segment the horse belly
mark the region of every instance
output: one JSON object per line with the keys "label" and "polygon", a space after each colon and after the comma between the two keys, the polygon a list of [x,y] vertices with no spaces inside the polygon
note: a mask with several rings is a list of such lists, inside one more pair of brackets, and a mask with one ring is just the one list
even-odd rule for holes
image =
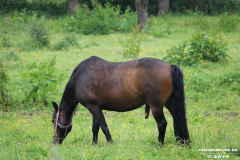
{"label": "horse belly", "polygon": [[124,97],[112,98],[106,102],[101,105],[102,107],[102,109],[112,111],[124,112],[133,110],[138,108],[145,104],[146,102],[144,98],[145,97],[139,96],[135,97]]}

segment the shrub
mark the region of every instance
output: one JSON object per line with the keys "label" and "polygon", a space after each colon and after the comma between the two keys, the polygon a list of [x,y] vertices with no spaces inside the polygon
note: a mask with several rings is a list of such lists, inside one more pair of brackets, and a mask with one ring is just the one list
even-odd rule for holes
{"label": "shrub", "polygon": [[206,60],[214,62],[220,62],[224,61],[227,57],[231,58],[225,53],[227,52],[226,43],[222,42],[222,40],[220,36],[212,37],[206,34],[206,32],[198,32],[194,35],[192,35],[192,39],[190,41],[190,46],[189,50],[188,55],[194,57],[196,61],[202,60]]}
{"label": "shrub", "polygon": [[[20,15],[24,23],[27,23],[29,19],[29,17],[27,13],[26,8],[20,10],[23,12],[20,12]],[[15,15],[17,12],[17,10],[15,10]]]}
{"label": "shrub", "polygon": [[[28,71],[22,73],[23,83],[21,83],[26,95],[26,101],[30,102],[33,105],[42,105],[47,106],[47,99],[52,92],[56,92],[57,90],[54,86],[61,81],[62,81],[62,79],[63,75],[57,75],[55,65],[56,61],[54,56],[50,61],[46,61],[42,62],[38,65],[35,64],[38,62],[35,62],[31,65],[28,67]],[[27,90],[26,88],[27,85]]]}
{"label": "shrub", "polygon": [[75,16],[70,17],[67,24],[64,26],[70,31],[81,32],[79,33],[86,34],[108,34],[114,31],[128,31],[134,27],[136,25],[137,19],[136,15],[130,12],[130,8],[127,8],[124,14],[120,16],[120,6],[114,7],[111,6],[110,3],[105,3],[104,7],[99,3],[92,1],[93,10],[90,10],[87,5],[80,5],[76,12]]}
{"label": "shrub", "polygon": [[61,41],[57,43],[54,47],[55,50],[59,50],[66,49],[70,46],[74,46],[79,47],[78,42],[77,44],[77,39],[75,35],[76,34],[70,34],[66,36],[65,36],[64,40]]}
{"label": "shrub", "polygon": [[9,105],[8,99],[9,101],[9,96],[7,87],[9,79],[7,75],[6,70],[4,68],[1,57],[0,58],[0,100],[1,110],[5,111],[9,108],[6,107]]}
{"label": "shrub", "polygon": [[116,30],[114,31],[128,32],[132,31],[132,30],[137,24],[137,16],[135,12],[131,12],[131,8],[128,6],[124,12],[124,14],[122,14],[119,18],[119,19],[116,24],[117,26]]}
{"label": "shrub", "polygon": [[70,44],[66,41],[64,40],[59,42],[54,46],[54,50],[60,50],[67,49],[69,46]]}
{"label": "shrub", "polygon": [[198,5],[199,10],[203,12],[205,12],[205,14],[217,14],[230,11],[233,12],[239,12],[240,7],[240,3],[239,0],[211,0],[205,1],[187,0],[171,0],[171,10],[175,12],[175,11],[184,13],[187,10],[194,10]]}
{"label": "shrub", "polygon": [[167,51],[167,56],[164,57],[164,61],[165,60],[169,62],[174,63],[174,62],[180,64],[184,64],[185,62],[186,56],[185,49],[186,51],[187,42],[184,42],[178,45],[179,46],[174,46],[168,50]]}
{"label": "shrub", "polygon": [[40,19],[38,18],[37,17],[37,13],[35,13],[31,18],[30,30],[30,34],[33,41],[33,45],[37,47],[41,47],[46,46],[50,43],[48,34],[44,21],[45,23],[45,19],[43,15]]}
{"label": "shrub", "polygon": [[192,35],[192,39],[190,41],[188,51],[187,53],[183,53],[187,45],[188,46],[185,42],[177,47],[175,46],[171,48],[171,49],[167,51],[168,54],[163,59],[171,63],[176,63],[180,64],[191,65],[202,61],[205,60],[213,62],[221,62],[225,61],[227,57],[232,58],[225,53],[227,52],[226,43],[222,42],[221,37],[219,36],[212,37],[206,34],[206,32],[197,32],[196,34]]}
{"label": "shrub", "polygon": [[130,32],[130,34],[124,42],[124,40],[120,40],[120,42],[123,46],[123,57],[127,58],[131,58],[134,59],[138,58],[138,56],[140,52],[141,48],[140,50],[140,46],[143,36],[144,32],[142,32],[141,33],[140,28],[139,26],[135,28],[134,28],[132,32],[131,34]]}
{"label": "shrub", "polygon": [[65,37],[65,41],[67,41],[70,45],[74,46],[78,46],[77,39],[75,35],[76,34],[69,33],[71,34],[66,35]]}
{"label": "shrub", "polygon": [[68,11],[68,1],[66,0],[36,0],[38,1],[30,0],[2,0],[4,1],[0,1],[1,14],[2,13],[8,13],[13,11],[17,9],[18,10],[25,8],[28,10],[41,12],[50,14],[51,15],[63,15],[67,13]]}
{"label": "shrub", "polygon": [[2,46],[5,47],[11,47],[10,41],[8,36],[6,36],[8,35],[3,33],[2,36]]}

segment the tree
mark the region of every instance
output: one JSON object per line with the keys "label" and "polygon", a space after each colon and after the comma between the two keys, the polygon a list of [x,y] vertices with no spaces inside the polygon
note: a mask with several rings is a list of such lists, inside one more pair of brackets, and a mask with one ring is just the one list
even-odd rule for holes
{"label": "tree", "polygon": [[140,25],[140,30],[142,30],[144,26],[144,24],[148,23],[148,14],[147,9],[148,11],[148,6],[149,0],[135,0],[135,4],[138,20],[138,25]]}
{"label": "tree", "polygon": [[169,11],[170,7],[170,0],[159,0],[158,5],[158,11],[157,15],[160,16],[158,15],[164,14]]}
{"label": "tree", "polygon": [[71,12],[75,12],[76,7],[79,3],[79,0],[68,0],[68,6],[71,11]]}

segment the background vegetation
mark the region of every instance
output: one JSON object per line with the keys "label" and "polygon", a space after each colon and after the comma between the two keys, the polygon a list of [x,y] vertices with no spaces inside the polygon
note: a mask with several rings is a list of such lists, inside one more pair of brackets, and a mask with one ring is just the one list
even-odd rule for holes
{"label": "background vegetation", "polygon": [[[76,28],[83,26],[73,22],[80,10],[76,14],[59,17],[45,16],[39,11],[21,8],[12,10],[13,12],[0,16],[0,68],[1,79],[0,84],[0,159],[160,159],[207,159],[207,156],[229,156],[228,159],[240,159],[239,145],[240,119],[240,74],[239,65],[240,60],[239,15],[228,12],[213,16],[206,15],[201,12],[201,8],[191,11],[186,14],[170,14],[159,17],[150,16],[148,30],[140,32],[134,21],[126,25],[129,20],[134,19],[135,15],[128,9],[125,15],[120,15],[119,9],[114,10],[110,4],[107,12],[102,5],[96,4],[98,13],[105,13],[98,17],[93,11],[89,10],[89,14],[84,17],[81,23],[88,20],[90,15],[104,24],[104,27],[90,21],[83,30],[90,30],[86,33]],[[190,136],[192,142],[191,147],[180,147],[175,141],[172,118],[168,111],[164,110],[168,125],[166,133],[165,146],[159,147],[157,140],[158,132],[156,123],[151,115],[148,120],[144,120],[144,108],[124,113],[119,113],[103,111],[113,137],[114,145],[108,145],[101,131],[98,146],[91,146],[92,135],[91,131],[92,117],[85,107],[79,106],[79,110],[73,119],[73,129],[61,146],[53,146],[51,142],[53,131],[53,126],[51,122],[52,111],[51,100],[59,103],[66,84],[75,66],[92,55],[98,56],[109,61],[123,61],[145,57],[164,58],[171,63],[178,64],[183,71],[184,75],[187,117]],[[198,149],[237,149],[237,151],[229,152],[208,153]],[[89,26],[94,26],[99,29],[98,32],[91,32]],[[103,20],[104,14],[109,18]],[[119,25],[128,28],[123,30]],[[74,29],[68,29],[72,25]]]}
{"label": "background vegetation", "polygon": [[[240,1],[238,0],[181,0],[170,0],[170,7],[171,11],[181,13],[188,13],[192,11],[196,11],[196,8],[202,12],[206,14],[213,15],[220,14],[226,12],[230,12],[232,13],[239,12],[240,8]],[[41,14],[53,15],[55,16],[64,15],[69,13],[68,8],[68,0],[36,0],[38,1],[32,0],[0,0],[0,13],[8,13],[14,11],[15,9],[20,10],[24,8],[28,10],[32,10],[37,11]],[[97,0],[103,7],[105,3],[109,3],[114,6],[120,5],[120,11],[125,11],[129,6],[135,12],[135,1],[115,0]],[[158,10],[158,0],[150,0],[148,10],[149,15],[156,15]],[[81,0],[80,2],[89,6],[90,9],[93,9],[95,7],[91,0]]]}

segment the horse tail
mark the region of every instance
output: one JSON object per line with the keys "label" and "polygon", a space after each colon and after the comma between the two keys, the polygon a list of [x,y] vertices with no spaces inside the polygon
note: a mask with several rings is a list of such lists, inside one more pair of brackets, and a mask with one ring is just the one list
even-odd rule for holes
{"label": "horse tail", "polygon": [[146,102],[145,111],[145,118],[146,120],[149,116],[150,108],[148,104]]}
{"label": "horse tail", "polygon": [[172,97],[172,114],[174,122],[174,132],[178,142],[179,140],[181,143],[188,142],[189,140],[189,136],[187,124],[185,106],[184,84],[183,81],[183,74],[179,67],[175,65],[171,65],[172,69],[171,73],[172,79],[173,90]]}

